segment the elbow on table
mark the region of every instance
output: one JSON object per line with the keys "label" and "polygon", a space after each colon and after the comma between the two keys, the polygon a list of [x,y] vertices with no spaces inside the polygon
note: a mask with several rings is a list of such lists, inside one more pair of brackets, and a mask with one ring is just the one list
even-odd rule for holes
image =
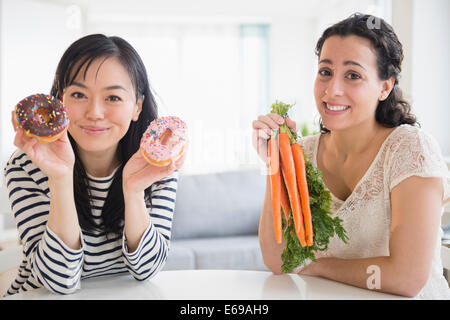
{"label": "elbow on table", "polygon": [[167,254],[165,254],[164,257],[149,268],[144,270],[140,269],[134,269],[129,265],[127,266],[129,271],[136,281],[144,281],[148,280],[152,278],[158,273],[162,270],[167,260]]}
{"label": "elbow on table", "polygon": [[263,255],[263,260],[264,264],[273,274],[278,275],[282,274],[283,273],[281,270],[282,265],[277,261],[274,262],[272,259],[266,259]]}
{"label": "elbow on table", "polygon": [[413,298],[417,296],[421,291],[424,287],[428,279],[428,274],[422,273],[416,273],[406,276],[402,277],[401,284],[397,288],[398,292],[396,293],[409,298]]}
{"label": "elbow on table", "polygon": [[81,286],[78,284],[75,286],[67,289],[66,288],[64,292],[59,292],[62,293],[64,295],[70,295],[76,293],[80,288],[81,290]]}
{"label": "elbow on table", "polygon": [[403,290],[399,293],[402,295],[409,298],[413,298],[417,296],[421,291],[423,288],[425,284],[411,284],[402,289]]}
{"label": "elbow on table", "polygon": [[144,272],[138,273],[139,272],[129,270],[134,279],[141,282],[144,281],[148,280],[154,277],[159,271],[159,269],[155,270],[145,270]]}
{"label": "elbow on table", "polygon": [[281,254],[275,253],[273,253],[277,251],[272,247],[268,247],[268,249],[265,245],[264,238],[263,240],[260,236],[259,242],[260,240],[261,253],[264,265],[273,273],[276,275],[282,274],[281,270],[283,262],[281,258]]}
{"label": "elbow on table", "polygon": [[281,268],[277,267],[270,267],[266,265],[269,269],[274,275],[279,275],[283,274],[283,271],[282,273]]}
{"label": "elbow on table", "polygon": [[49,291],[56,294],[65,295],[75,294],[74,293],[81,288],[81,272],[72,276],[66,277],[61,277],[54,273],[46,273],[42,270],[36,266],[32,271],[32,277],[38,281]]}
{"label": "elbow on table", "polygon": [[54,284],[50,285],[47,283],[44,284],[44,287],[51,292],[55,294],[64,295],[70,295],[75,293],[81,288],[80,283],[79,281],[75,283],[62,284],[56,285]]}

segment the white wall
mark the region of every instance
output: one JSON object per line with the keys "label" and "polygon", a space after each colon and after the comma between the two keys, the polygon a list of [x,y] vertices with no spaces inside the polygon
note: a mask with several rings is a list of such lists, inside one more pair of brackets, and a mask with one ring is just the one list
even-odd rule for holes
{"label": "white wall", "polygon": [[81,30],[75,29],[69,24],[71,12],[67,10],[67,6],[59,4],[26,0],[2,0],[2,8],[0,13],[1,29],[0,53],[1,71],[0,77],[1,89],[0,105],[1,119],[0,131],[1,141],[1,162],[2,168],[14,148],[12,144],[13,131],[11,123],[11,111],[20,100],[29,95],[40,92],[49,94],[57,64],[66,47],[81,35]]}
{"label": "white wall", "polygon": [[449,127],[450,115],[450,110],[449,106],[450,96],[448,76],[450,72],[450,2],[446,0],[432,0],[428,1],[412,0],[395,0],[393,7],[393,26],[403,46],[404,54],[402,77],[400,81],[400,86],[403,90],[406,98],[411,102],[413,112],[417,117],[422,128],[434,136],[440,145],[442,153],[450,160],[450,131]]}
{"label": "white wall", "polygon": [[436,0],[426,1],[414,0],[412,25],[411,68],[411,93],[414,110],[423,128],[436,138],[444,155],[450,156],[450,87],[449,83],[450,67],[450,0]]}
{"label": "white wall", "polygon": [[316,18],[290,18],[290,19],[279,17],[273,19],[271,26],[270,67],[270,99],[273,103],[276,99],[282,101],[289,103],[296,103],[293,111],[289,112],[290,117],[299,121],[303,121],[308,120],[312,123],[315,118],[316,112],[313,93],[313,83],[315,76],[315,65],[317,64],[314,49],[316,40],[312,31],[315,30],[316,22]]}

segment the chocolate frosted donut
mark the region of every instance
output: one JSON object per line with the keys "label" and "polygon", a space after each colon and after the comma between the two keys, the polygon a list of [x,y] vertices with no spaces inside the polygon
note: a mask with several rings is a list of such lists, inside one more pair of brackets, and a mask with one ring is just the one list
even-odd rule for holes
{"label": "chocolate frosted donut", "polygon": [[27,136],[36,138],[42,142],[51,142],[57,140],[62,134],[67,127],[68,123],[68,119],[66,111],[61,101],[52,96],[43,94],[35,94],[22,99],[15,107],[15,119],[17,123],[24,131]]}

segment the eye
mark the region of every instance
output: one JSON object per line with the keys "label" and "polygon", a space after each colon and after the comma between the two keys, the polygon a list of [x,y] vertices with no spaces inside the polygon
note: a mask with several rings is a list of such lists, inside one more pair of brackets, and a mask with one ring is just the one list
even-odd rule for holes
{"label": "eye", "polygon": [[320,69],[318,72],[320,76],[330,76],[331,74],[331,72],[327,69]]}
{"label": "eye", "polygon": [[111,96],[108,96],[106,100],[112,102],[119,102],[123,100],[118,96],[114,95],[109,95]]}
{"label": "eye", "polygon": [[357,80],[361,78],[362,77],[358,74],[353,72],[349,73],[348,73],[346,77],[351,80]]}
{"label": "eye", "polygon": [[76,99],[81,99],[85,98],[85,95],[83,93],[79,92],[74,92],[71,94],[71,98],[72,97]]}

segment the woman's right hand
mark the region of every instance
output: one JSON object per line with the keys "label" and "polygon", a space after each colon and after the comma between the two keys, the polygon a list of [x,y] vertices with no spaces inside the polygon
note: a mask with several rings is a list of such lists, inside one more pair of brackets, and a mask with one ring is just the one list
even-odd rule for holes
{"label": "woman's right hand", "polygon": [[14,110],[12,113],[12,121],[13,127],[16,133],[14,139],[14,145],[25,152],[34,164],[42,170],[49,178],[55,179],[67,177],[67,176],[72,177],[75,157],[71,144],[68,137],[67,128],[59,139],[51,143],[41,143],[35,138],[31,138],[25,135],[24,130],[18,126],[14,119]]}
{"label": "woman's right hand", "polygon": [[260,158],[267,164],[267,141],[271,136],[272,132],[276,132],[285,121],[287,125],[292,131],[296,132],[296,122],[289,118],[284,118],[278,114],[270,113],[266,115],[262,115],[258,116],[257,120],[254,120],[252,124],[253,131],[252,136],[252,140],[253,146],[257,152]]}

